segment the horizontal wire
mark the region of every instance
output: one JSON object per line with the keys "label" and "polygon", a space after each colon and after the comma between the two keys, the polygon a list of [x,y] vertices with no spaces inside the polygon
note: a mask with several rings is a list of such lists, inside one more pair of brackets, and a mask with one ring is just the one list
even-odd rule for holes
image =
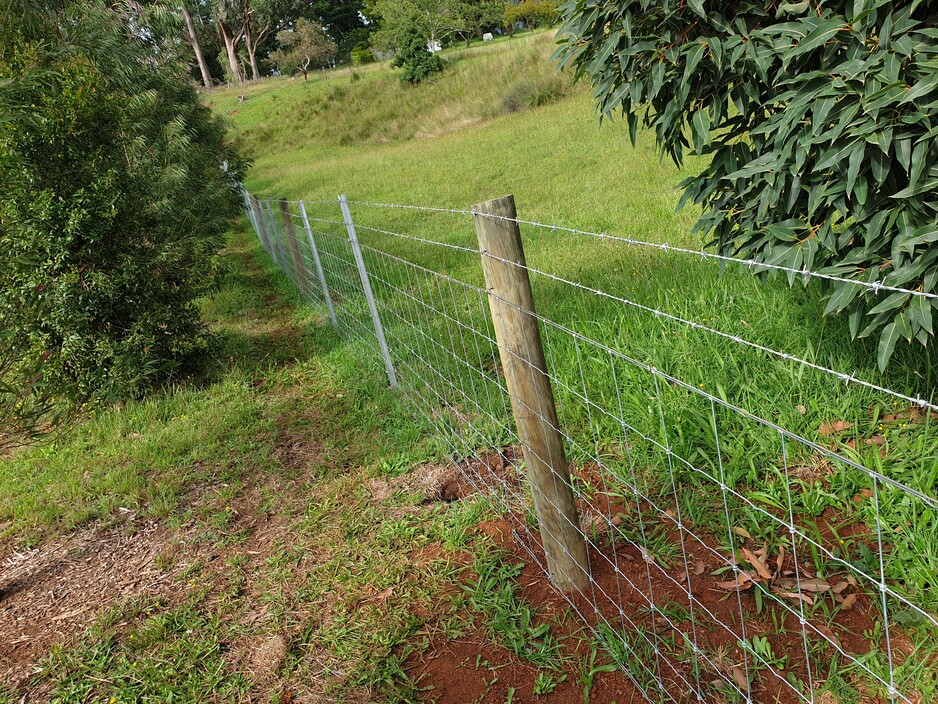
{"label": "horizontal wire", "polygon": [[480,249],[445,243],[439,241],[427,239],[415,236],[380,229],[361,225],[356,223],[355,228],[358,230],[368,231],[398,238],[446,248],[463,252],[475,254],[481,254]]}
{"label": "horizontal wire", "polygon": [[739,336],[724,332],[641,303],[545,272],[527,265],[512,261],[484,251],[482,255],[492,259],[549,279],[644,311],[652,314],[731,341],[737,344],[755,349],[783,360],[792,362],[833,376],[848,384],[852,383],[902,400],[922,408],[927,408],[938,412],[938,406],[923,399],[906,395],[861,379],[851,374],[843,373],[803,359],[748,340]]}
{"label": "horizontal wire", "polygon": [[304,205],[316,205],[329,204],[338,206],[338,199],[330,200],[300,200],[278,199],[271,198],[265,199],[257,198],[261,204],[279,204],[281,201],[293,205],[298,205],[301,203]]}
{"label": "horizontal wire", "polygon": [[451,209],[413,205],[380,203],[364,201],[354,201],[348,200],[349,205],[357,205],[381,208],[413,210],[425,212],[430,212],[456,214],[468,216],[472,214],[472,211],[461,209]]}
{"label": "horizontal wire", "polygon": [[807,277],[851,284],[870,289],[875,293],[882,291],[897,292],[930,299],[938,299],[938,294],[928,292],[912,290],[886,284],[881,281],[868,282],[824,273],[803,268],[799,269],[752,259],[745,259],[686,248],[665,243],[656,243],[639,240],[633,238],[592,232],[580,229],[548,224],[500,215],[479,212],[473,210],[472,214],[481,218],[506,221],[554,231],[563,232],[623,243],[627,245],[654,249],[668,253],[672,252],[694,256],[703,259],[743,265],[751,269],[759,268],[780,271]]}
{"label": "horizontal wire", "polygon": [[[507,221],[548,230],[573,234],[622,243],[631,246],[658,250],[667,253],[671,252],[693,256],[706,261],[711,260],[744,266],[750,269],[772,270],[812,278],[855,285],[868,289],[875,293],[882,291],[901,293],[934,300],[938,300],[938,294],[895,286],[879,281],[870,282],[821,272],[802,267],[800,269],[753,259],[748,259],[687,248],[666,243],[657,243],[628,237],[545,223],[520,218],[479,212],[473,209],[469,210],[398,204],[379,203],[364,201],[347,201],[351,204],[363,206],[476,216],[488,219]],[[337,201],[308,201],[312,203],[334,203]],[[293,203],[298,201],[287,201]]]}

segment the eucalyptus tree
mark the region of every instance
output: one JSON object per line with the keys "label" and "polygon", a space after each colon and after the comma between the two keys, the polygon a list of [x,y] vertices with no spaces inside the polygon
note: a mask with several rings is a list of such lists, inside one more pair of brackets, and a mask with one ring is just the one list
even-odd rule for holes
{"label": "eucalyptus tree", "polygon": [[[868,282],[932,293],[938,292],[938,23],[934,4],[920,0],[741,0],[735,3],[706,0],[572,0],[563,7],[561,62],[591,82],[602,115],[624,114],[633,140],[640,124],[653,130],[659,147],[679,165],[687,152],[709,156],[707,163],[681,183],[683,200],[703,207],[697,229],[710,235],[709,244],[721,253]],[[938,300],[901,292],[883,293],[847,281],[828,284],[826,314],[846,313],[853,336],[879,335],[879,365],[884,369],[899,339],[929,344],[935,333],[933,316]]]}
{"label": "eucalyptus tree", "polygon": [[300,18],[291,29],[281,31],[277,36],[281,47],[270,56],[283,71],[299,71],[307,81],[309,69],[324,67],[336,56],[336,45],[325,33],[321,24]]}

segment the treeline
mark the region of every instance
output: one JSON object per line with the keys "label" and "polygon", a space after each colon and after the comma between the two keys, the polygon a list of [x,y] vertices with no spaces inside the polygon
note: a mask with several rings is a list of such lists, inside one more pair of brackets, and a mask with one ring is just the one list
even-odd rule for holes
{"label": "treeline", "polygon": [[193,75],[207,88],[224,81],[238,83],[278,72],[299,72],[306,76],[310,70],[347,62],[366,63],[411,46],[416,35],[431,51],[454,41],[469,42],[487,32],[512,32],[518,27],[534,27],[557,22],[557,5],[551,0],[314,0],[184,0],[175,7],[183,21],[185,42],[191,49],[190,61]]}

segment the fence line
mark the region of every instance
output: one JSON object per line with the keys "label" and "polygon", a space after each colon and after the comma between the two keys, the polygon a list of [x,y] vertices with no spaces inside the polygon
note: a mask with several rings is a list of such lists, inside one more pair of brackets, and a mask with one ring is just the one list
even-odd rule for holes
{"label": "fence line", "polygon": [[622,243],[626,245],[657,250],[667,253],[677,253],[695,256],[705,261],[738,264],[755,272],[772,271],[784,272],[791,275],[853,285],[866,289],[875,294],[884,291],[906,294],[938,301],[938,294],[891,285],[879,280],[865,281],[812,270],[806,267],[798,268],[786,266],[759,259],[744,258],[691,249],[666,243],[658,243],[610,234],[516,218],[487,214],[476,213],[472,210],[429,207],[425,206],[392,204],[363,201],[349,201],[350,204],[377,208],[400,209],[451,214],[467,216],[476,214],[491,219],[508,220],[517,224],[530,226],[553,231],[585,236],[603,240]]}
{"label": "fence line", "polygon": [[[922,702],[914,676],[915,656],[937,629],[934,542],[938,464],[929,453],[931,402],[826,367],[548,271],[490,252],[354,222],[350,205],[477,218],[582,235],[657,250],[853,283],[873,290],[923,294],[887,286],[523,220],[485,212],[351,201],[316,201],[342,219],[308,216],[303,201],[282,201],[279,225],[270,203],[245,194],[245,208],[263,247],[306,298],[326,307],[334,327],[383,362],[390,381],[435,428],[452,464],[471,486],[494,501],[527,556],[545,570],[646,701],[817,701],[834,679],[894,701]],[[712,334],[718,338],[920,409],[909,451],[921,453],[898,469],[879,456],[877,440],[856,435],[854,451],[786,426],[772,408],[755,412],[666,371],[551,316],[502,297],[490,284],[482,287],[417,263],[374,242],[358,242],[357,231],[375,238],[444,251],[479,273],[486,260],[589,301],[610,301]],[[544,349],[544,368],[532,362],[530,336],[515,349],[497,339],[489,306],[539,327]],[[561,580],[543,546],[573,536],[588,548],[582,560],[563,547],[585,580]],[[508,368],[548,380],[557,401],[555,419],[544,411],[545,390],[514,390],[505,375]],[[515,430],[522,415],[536,420],[543,432],[556,433],[570,461]],[[550,466],[548,495],[521,480],[534,462]],[[562,509],[565,495],[573,498],[575,513]],[[560,521],[545,522],[544,511],[559,513]],[[298,238],[292,227],[300,222],[307,237]]]}

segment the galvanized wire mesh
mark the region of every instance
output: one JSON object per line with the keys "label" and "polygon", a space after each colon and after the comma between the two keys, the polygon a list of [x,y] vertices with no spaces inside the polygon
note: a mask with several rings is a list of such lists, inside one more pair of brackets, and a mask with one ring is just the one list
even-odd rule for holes
{"label": "galvanized wire mesh", "polygon": [[[938,669],[934,660],[938,520],[936,444],[930,431],[932,401],[771,347],[597,287],[572,275],[526,266],[537,300],[582,300],[568,320],[548,312],[531,313],[539,322],[563,437],[571,465],[571,486],[580,513],[576,529],[588,545],[588,588],[566,597],[646,701],[830,702],[837,692],[854,692],[862,699],[922,703]],[[269,202],[245,196],[247,213],[266,251],[312,303],[324,306],[338,332],[357,342],[370,358],[380,361],[386,339],[387,363],[415,412],[430,420],[452,463],[470,484],[495,502],[529,559],[546,567],[511,410],[512,402],[503,374],[479,263],[486,254],[472,245],[472,211],[354,202],[360,244],[348,238],[349,216],[335,203]],[[616,334],[600,340],[596,316],[616,317],[622,308],[638,311],[673,334],[710,335],[722,345],[705,364],[729,364],[728,355],[759,355],[796,383],[817,383],[859,390],[866,418],[813,432],[776,406],[752,406],[707,383],[683,378],[680,364],[659,370]],[[891,462],[883,435],[858,432],[861,424],[878,420],[915,426],[915,440],[904,451],[917,454],[900,464]],[[404,208],[428,219],[418,234],[379,227],[383,210]],[[605,246],[646,245],[667,256],[687,255],[692,250],[601,235]],[[442,219],[466,236],[449,241],[432,237]],[[580,230],[518,220],[526,228],[584,235]],[[849,442],[830,439],[853,427]],[[894,288],[861,281],[871,289]],[[373,291],[373,312],[364,289]]]}

